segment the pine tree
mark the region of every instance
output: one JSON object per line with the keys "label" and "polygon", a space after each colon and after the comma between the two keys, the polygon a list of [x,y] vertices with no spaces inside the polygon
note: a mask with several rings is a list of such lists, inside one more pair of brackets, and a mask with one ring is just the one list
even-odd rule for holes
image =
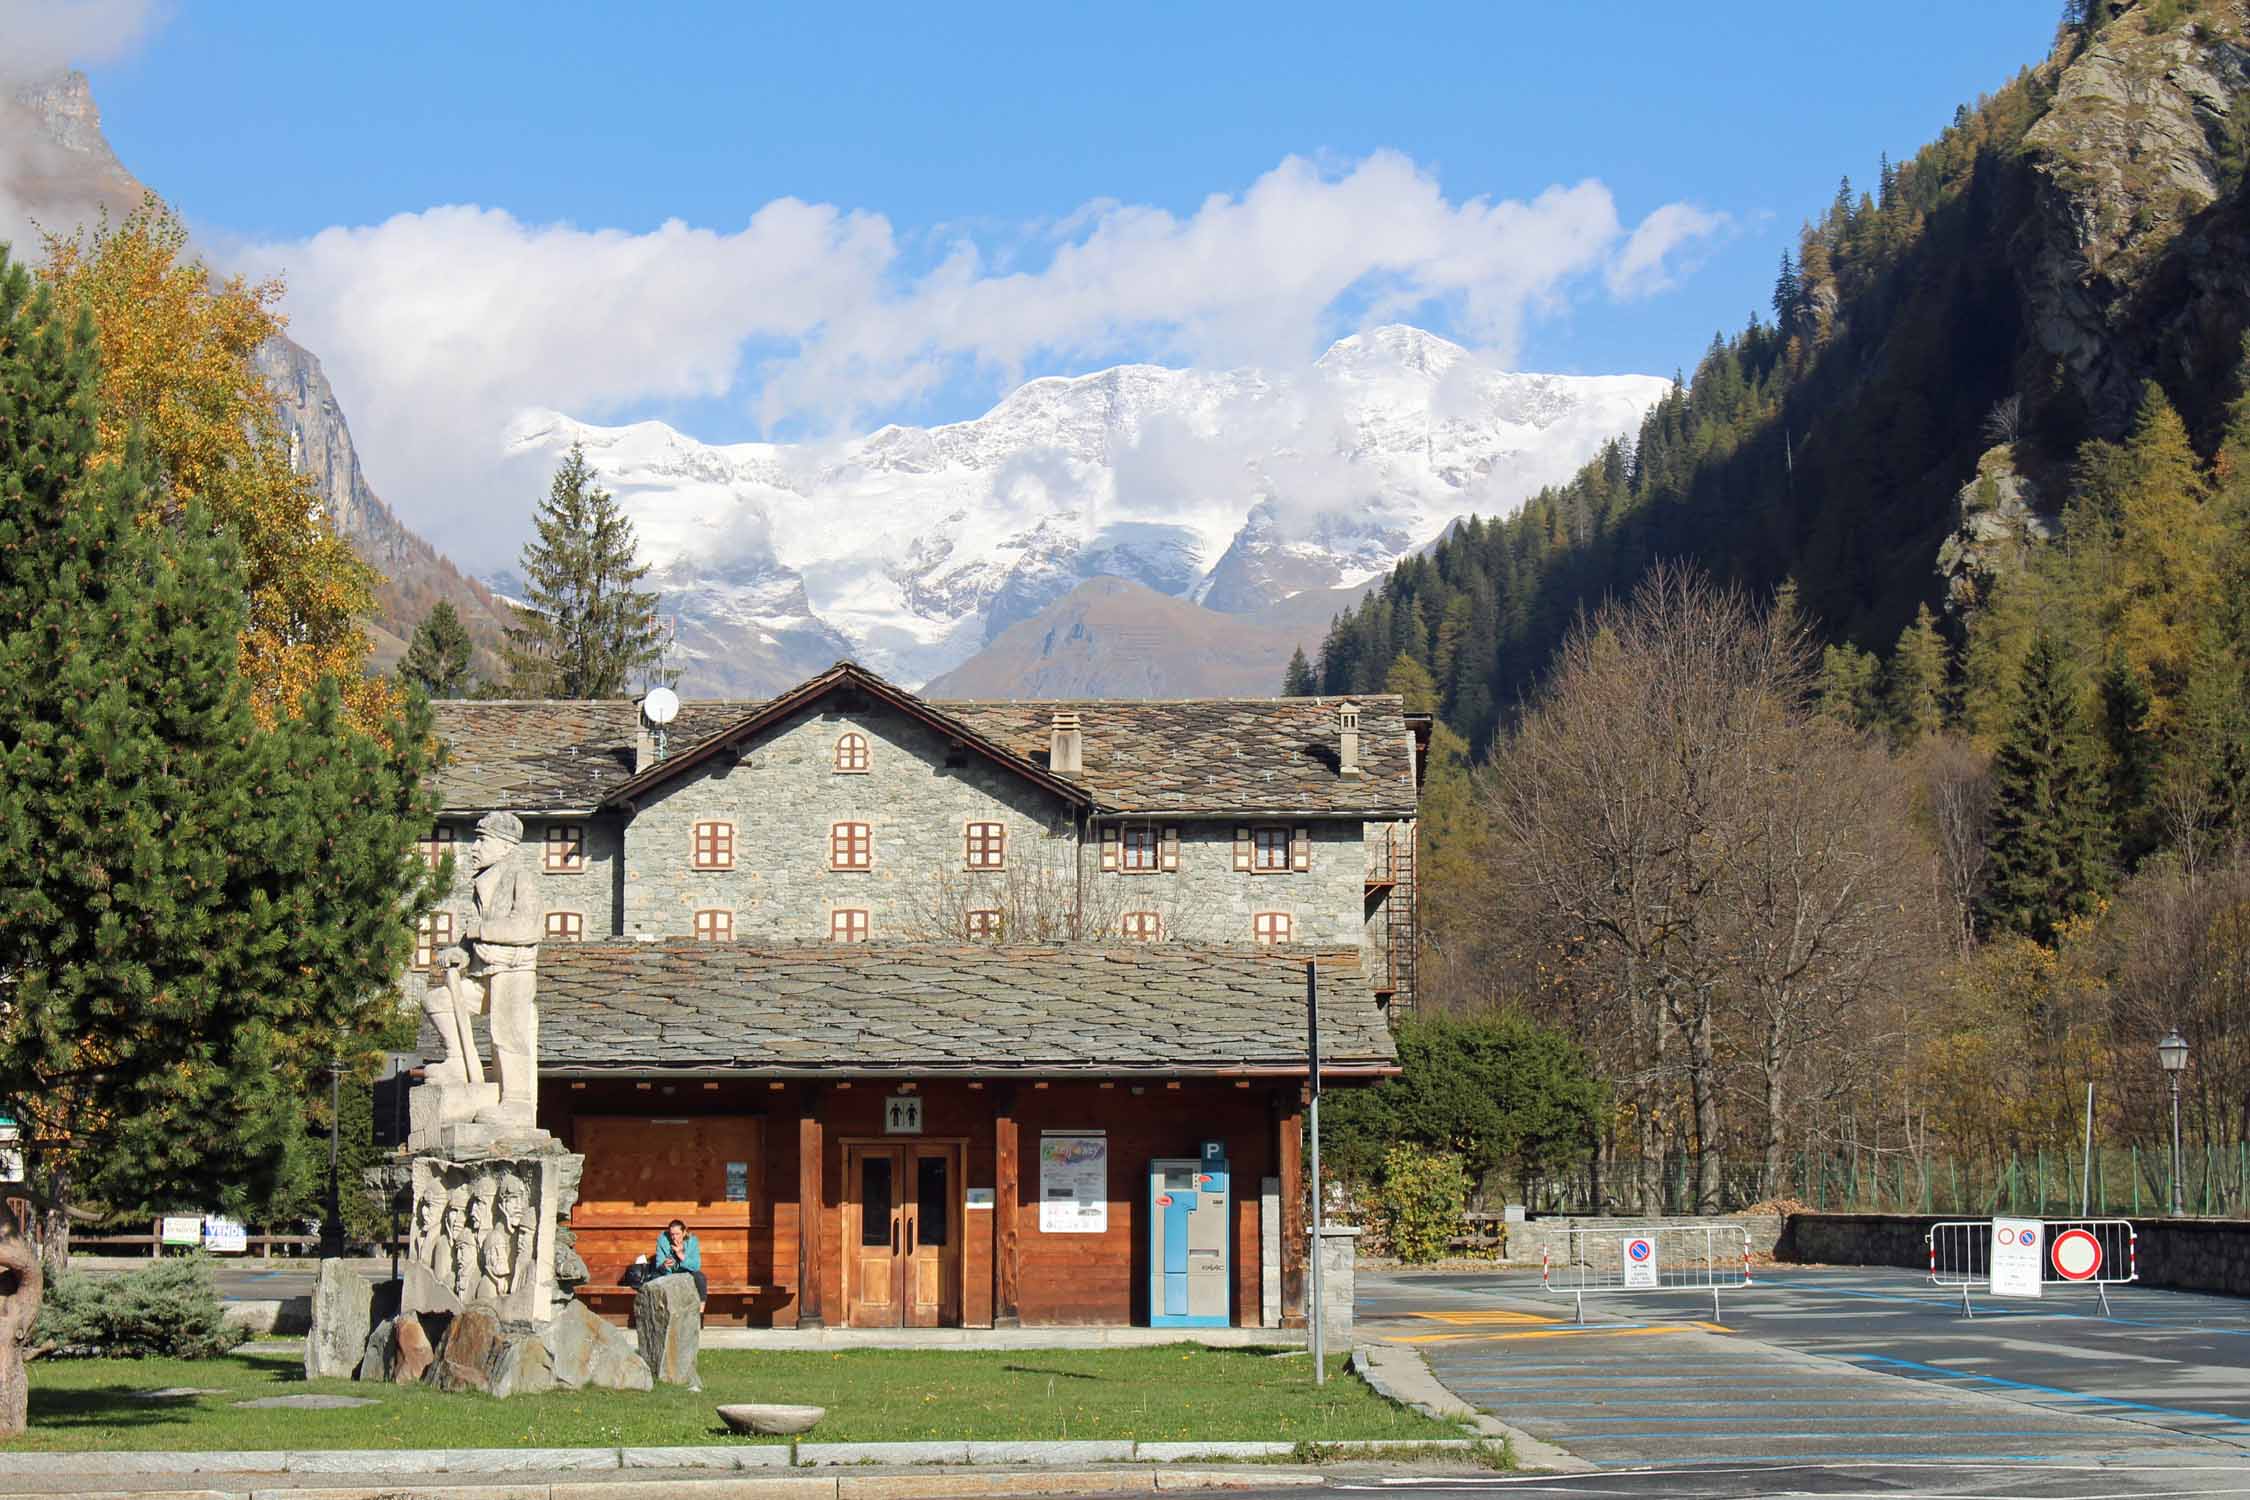
{"label": "pine tree", "polygon": [[33,1154],[31,1194],[57,1230],[68,1202],[93,1197],[121,1213],[214,1206],[243,1211],[311,1167],[302,1106],[314,1071],[395,1010],[395,980],[411,949],[413,921],[436,894],[412,850],[434,812],[422,783],[428,718],[387,721],[378,736],[349,728],[336,680],[324,677],[293,716],[260,730],[237,647],[247,608],[240,553],[197,504],[170,523],[145,522],[154,474],[135,444],[116,463],[96,462],[97,365],[89,320],[63,321],[19,268],[0,262],[0,517],[0,789],[0,972],[10,1025],[0,1029],[0,1107],[44,1145]]}
{"label": "pine tree", "polygon": [[1301,645],[1294,652],[1286,668],[1282,695],[1288,697],[1316,696],[1317,688],[1311,666]]}
{"label": "pine tree", "polygon": [[2121,868],[2129,871],[2153,849],[2158,838],[2152,804],[2159,745],[2150,725],[2151,699],[2145,680],[2120,651],[2113,655],[2098,685],[2107,765],[2105,813],[2116,840],[2116,855]]}
{"label": "pine tree", "polygon": [[1848,645],[1827,646],[1822,652],[1818,702],[1820,712],[1856,732],[1872,728],[1877,716],[1878,663],[1872,656]]}
{"label": "pine tree", "polygon": [[419,687],[429,698],[451,698],[461,696],[470,684],[471,639],[451,601],[439,600],[417,626],[399,670],[402,680]]}
{"label": "pine tree", "polygon": [[1384,691],[1401,696],[1406,711],[1410,713],[1433,713],[1436,706],[1436,686],[1428,670],[1412,657],[1400,656],[1392,663],[1384,684]]}
{"label": "pine tree", "polygon": [[2025,660],[2016,708],[1993,764],[1994,794],[1988,883],[1981,912],[1987,930],[2017,933],[2050,944],[2059,924],[2090,912],[2110,882],[2112,838],[2104,814],[2105,791],[2077,677],[2062,639],[2051,630],[2039,631]]}
{"label": "pine tree", "polygon": [[1918,606],[1914,622],[1901,633],[1886,673],[1885,706],[1894,740],[1903,749],[1942,729],[1950,666],[1950,651],[1927,605]]}
{"label": "pine tree", "polygon": [[664,638],[656,613],[657,595],[633,589],[649,568],[634,562],[636,543],[632,523],[599,481],[581,446],[573,444],[535,518],[536,535],[520,554],[529,607],[517,610],[517,622],[507,632],[507,654],[513,690],[518,696],[587,699],[618,697],[663,656]]}
{"label": "pine tree", "polygon": [[2198,628],[2219,601],[2224,532],[2206,499],[2208,486],[2182,422],[2159,386],[2153,380],[2145,385],[2143,402],[2123,454],[2126,474],[2117,529],[2116,556],[2104,602],[2108,620],[2129,662],[2147,678],[2154,722],[2162,729],[2172,725]]}

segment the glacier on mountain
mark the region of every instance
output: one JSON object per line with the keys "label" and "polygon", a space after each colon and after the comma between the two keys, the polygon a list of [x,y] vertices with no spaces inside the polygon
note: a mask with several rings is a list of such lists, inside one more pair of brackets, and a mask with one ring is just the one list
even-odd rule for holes
{"label": "glacier on mountain", "polygon": [[628,510],[674,628],[690,691],[763,692],[845,655],[914,685],[962,663],[1002,631],[1094,577],[1118,577],[1225,612],[1251,611],[1305,589],[1357,584],[1388,568],[1465,513],[1506,514],[1540,486],[1566,478],[1608,438],[1629,432],[1669,383],[1650,376],[1559,376],[1501,371],[1435,334],[1394,324],[1343,339],[1303,371],[1207,370],[1134,365],[1027,382],[975,420],[931,428],[892,426],[836,444],[700,443],[657,421],[604,428],[546,410],[523,413],[508,435],[510,451],[552,462],[577,441]]}

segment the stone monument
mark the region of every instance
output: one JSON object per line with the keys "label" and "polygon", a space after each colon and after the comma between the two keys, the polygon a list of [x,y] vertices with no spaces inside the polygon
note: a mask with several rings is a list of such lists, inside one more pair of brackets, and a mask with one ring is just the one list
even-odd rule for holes
{"label": "stone monument", "polygon": [[[457,1315],[478,1304],[489,1305],[504,1324],[546,1325],[586,1271],[570,1245],[567,1218],[576,1200],[583,1160],[537,1127],[537,955],[545,919],[538,873],[522,855],[522,822],[511,813],[494,812],[480,820],[470,855],[474,911],[463,924],[464,944],[439,954],[443,977],[424,991],[423,1010],[446,1050],[409,1095],[413,1173],[411,1233],[400,1304],[407,1313]],[[477,1044],[477,1019],[490,1039],[495,1079],[488,1080]]]}

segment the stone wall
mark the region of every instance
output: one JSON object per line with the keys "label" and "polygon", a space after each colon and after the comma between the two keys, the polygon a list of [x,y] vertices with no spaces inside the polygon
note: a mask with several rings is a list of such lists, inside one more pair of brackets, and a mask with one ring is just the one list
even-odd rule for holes
{"label": "stone wall", "polygon": [[[2250,1295],[2250,1220],[2146,1218],[2133,1219],[2140,1281],[2151,1286]],[[1819,1213],[1791,1215],[1779,1250],[1782,1259],[1811,1264],[1891,1266],[1927,1273],[1928,1255],[1925,1235],[1931,1223],[1965,1216]]]}
{"label": "stone wall", "polygon": [[[1164,938],[1240,946],[1253,942],[1255,914],[1275,911],[1291,916],[1294,943],[1361,946],[1365,939],[1364,896],[1365,862],[1360,820],[1234,819],[1223,821],[1132,819],[1126,825],[1179,830],[1178,871],[1096,874],[1091,911],[1109,921],[1126,911],[1157,911]],[[1233,868],[1236,829],[1270,827],[1304,828],[1310,836],[1309,870],[1241,873]]]}

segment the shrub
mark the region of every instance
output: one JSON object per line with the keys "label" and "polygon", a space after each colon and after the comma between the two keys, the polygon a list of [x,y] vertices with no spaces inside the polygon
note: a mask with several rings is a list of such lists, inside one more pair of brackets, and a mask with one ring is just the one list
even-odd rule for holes
{"label": "shrub", "polygon": [[1402,1262],[1417,1263],[1440,1259],[1459,1228],[1470,1184],[1458,1154],[1432,1151],[1412,1144],[1400,1144],[1385,1152],[1381,1184],[1375,1195],[1374,1216],[1391,1253]]}
{"label": "shrub", "polygon": [[155,1260],[146,1267],[112,1277],[69,1272],[48,1284],[36,1328],[35,1343],[50,1345],[52,1354],[200,1359],[229,1352],[248,1337],[247,1329],[227,1324],[208,1258],[198,1255]]}

